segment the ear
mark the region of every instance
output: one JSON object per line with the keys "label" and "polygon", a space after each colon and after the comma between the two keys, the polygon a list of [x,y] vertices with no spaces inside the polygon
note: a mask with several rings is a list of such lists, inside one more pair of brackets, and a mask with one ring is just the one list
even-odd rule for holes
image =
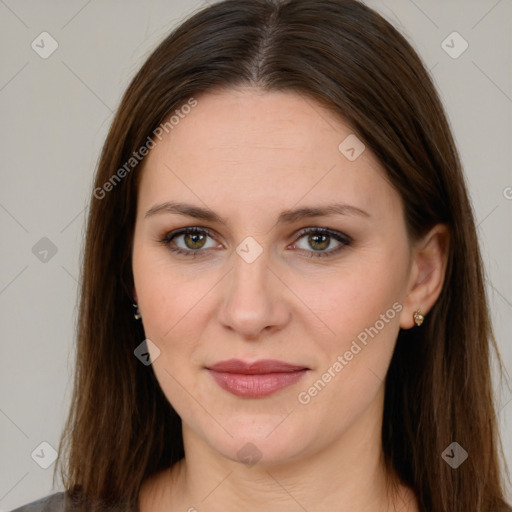
{"label": "ear", "polygon": [[412,249],[412,261],[408,284],[407,295],[400,318],[400,327],[406,330],[415,326],[413,315],[415,311],[420,310],[425,317],[437,300],[442,290],[447,266],[450,239],[448,227],[443,224],[437,224],[421,239],[415,243]]}
{"label": "ear", "polygon": [[135,301],[135,303],[138,303],[138,300],[136,290],[134,286],[133,291],[133,297]]}

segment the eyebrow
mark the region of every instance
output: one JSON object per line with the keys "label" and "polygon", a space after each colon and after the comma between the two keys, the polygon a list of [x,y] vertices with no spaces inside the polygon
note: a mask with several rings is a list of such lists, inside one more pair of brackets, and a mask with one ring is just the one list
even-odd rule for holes
{"label": "eyebrow", "polygon": [[[337,214],[342,215],[356,215],[369,218],[371,216],[365,211],[352,205],[332,203],[326,205],[285,210],[280,213],[277,224],[290,224],[306,218],[328,216]],[[212,210],[190,204],[170,201],[154,205],[146,212],[145,218],[158,214],[176,214],[195,218],[207,221],[221,223],[226,225],[227,221]]]}

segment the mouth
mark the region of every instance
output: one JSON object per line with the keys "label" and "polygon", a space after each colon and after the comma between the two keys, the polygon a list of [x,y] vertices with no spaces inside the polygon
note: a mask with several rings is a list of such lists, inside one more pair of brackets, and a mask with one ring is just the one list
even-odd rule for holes
{"label": "mouth", "polygon": [[223,389],[239,397],[254,398],[264,397],[272,394],[295,383],[309,371],[307,367],[295,365],[276,360],[261,360],[250,363],[235,359],[218,362],[206,368],[217,384]]}

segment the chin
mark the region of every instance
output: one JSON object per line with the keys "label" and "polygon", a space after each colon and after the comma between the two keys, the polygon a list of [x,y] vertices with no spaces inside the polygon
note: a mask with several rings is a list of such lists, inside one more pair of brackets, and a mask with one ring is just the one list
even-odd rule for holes
{"label": "chin", "polygon": [[308,451],[312,449],[315,442],[314,432],[305,432],[305,426],[284,415],[270,415],[265,419],[253,417],[240,417],[235,420],[230,420],[228,429],[233,438],[223,430],[216,429],[217,435],[212,435],[212,427],[205,426],[201,436],[210,447],[224,457],[233,461],[241,463],[248,467],[256,466],[273,466],[287,463],[302,458]]}

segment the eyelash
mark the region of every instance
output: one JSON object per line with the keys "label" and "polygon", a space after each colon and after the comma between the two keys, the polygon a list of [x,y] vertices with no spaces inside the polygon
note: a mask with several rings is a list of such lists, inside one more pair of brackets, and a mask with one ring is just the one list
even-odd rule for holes
{"label": "eyelash", "polygon": [[[349,236],[342,233],[325,228],[305,228],[297,234],[297,241],[307,235],[312,233],[317,234],[326,235],[333,238],[342,244],[338,248],[327,251],[304,251],[311,254],[307,257],[329,257],[338,253],[351,244],[352,240]],[[208,252],[208,249],[185,250],[178,247],[171,247],[171,243],[177,236],[193,233],[205,234],[213,238],[212,233],[207,228],[191,227],[176,230],[167,234],[157,241],[165,246],[172,252],[189,257],[201,257],[200,253]]]}

